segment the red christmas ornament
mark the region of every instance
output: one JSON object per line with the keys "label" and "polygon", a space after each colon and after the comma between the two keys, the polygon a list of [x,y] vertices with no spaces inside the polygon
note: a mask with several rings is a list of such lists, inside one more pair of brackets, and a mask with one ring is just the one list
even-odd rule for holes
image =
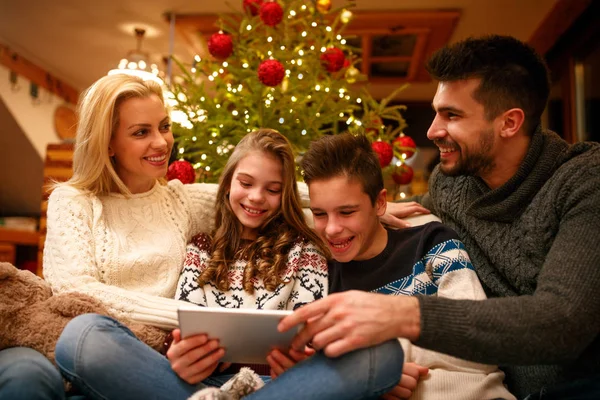
{"label": "red christmas ornament", "polygon": [[343,51],[338,48],[334,47],[329,47],[320,55],[320,59],[323,66],[331,73],[336,72],[343,68],[344,64],[345,58]]}
{"label": "red christmas ornament", "polygon": [[258,71],[258,75],[259,79],[264,85],[273,87],[279,85],[282,81],[285,75],[285,70],[283,66],[279,61],[275,60],[264,60],[259,66]]}
{"label": "red christmas ornament", "polygon": [[273,27],[279,24],[283,18],[283,10],[279,3],[274,1],[272,2],[262,3],[259,10],[260,18],[264,24]]}
{"label": "red christmas ornament", "polygon": [[218,59],[226,59],[232,54],[233,50],[233,43],[230,35],[220,32],[212,35],[209,39],[208,43],[208,47],[209,53],[213,56]]}
{"label": "red christmas ornament", "polygon": [[346,68],[350,66],[351,64],[350,65],[350,60],[345,58],[343,64],[343,68]]}
{"label": "red christmas ornament", "polygon": [[406,159],[407,159],[413,156],[416,150],[416,144],[412,138],[401,133],[399,137],[394,140],[393,143],[395,149],[401,153],[406,154]]}
{"label": "red christmas ornament", "polygon": [[392,145],[387,142],[381,141],[376,141],[372,143],[372,147],[379,159],[380,165],[383,168],[390,164],[393,157],[393,150]]}
{"label": "red christmas ornament", "polygon": [[402,166],[397,167],[395,171],[392,173],[392,177],[395,183],[399,185],[402,185],[410,183],[412,181],[414,173],[413,169],[409,166],[405,164],[400,165]]}
{"label": "red christmas ornament", "polygon": [[264,0],[243,0],[243,7],[246,13],[251,15],[254,16],[258,15],[260,6],[262,5],[263,1]]}
{"label": "red christmas ornament", "polygon": [[195,182],[196,174],[192,164],[187,161],[183,160],[178,160],[170,164],[168,168],[167,175],[167,180],[179,179],[182,183],[187,184]]}

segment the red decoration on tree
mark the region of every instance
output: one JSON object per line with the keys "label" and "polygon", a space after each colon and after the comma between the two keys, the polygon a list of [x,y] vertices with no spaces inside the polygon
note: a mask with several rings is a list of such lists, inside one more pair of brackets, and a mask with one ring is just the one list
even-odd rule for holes
{"label": "red decoration on tree", "polygon": [[279,24],[283,18],[283,10],[281,6],[276,1],[270,2],[262,3],[259,10],[260,14],[260,18],[264,24],[273,27]]}
{"label": "red decoration on tree", "polygon": [[208,42],[208,49],[211,55],[218,59],[226,59],[232,54],[233,50],[233,43],[230,35],[220,32],[212,35]]}
{"label": "red decoration on tree", "polygon": [[179,179],[182,183],[187,184],[195,182],[196,174],[192,164],[187,161],[183,160],[177,160],[172,163],[168,168],[167,175],[167,180]]}
{"label": "red decoration on tree", "polygon": [[343,64],[343,68],[347,68],[348,67],[351,65],[350,60],[345,58]]}
{"label": "red decoration on tree", "polygon": [[258,15],[260,6],[262,5],[263,1],[264,0],[243,0],[243,7],[246,13],[251,15],[254,16]]}
{"label": "red decoration on tree", "polygon": [[413,178],[414,172],[412,168],[405,164],[400,165],[402,166],[397,167],[395,171],[392,173],[392,177],[396,184],[401,185],[407,184],[411,182]]}
{"label": "red decoration on tree", "polygon": [[345,55],[341,49],[334,47],[329,47],[320,55],[320,59],[323,66],[331,73],[336,72],[343,68],[345,59]]}
{"label": "red decoration on tree", "polygon": [[383,168],[390,164],[393,157],[393,150],[392,145],[387,142],[381,141],[376,141],[371,144],[373,149],[377,155],[379,159],[380,165]]}
{"label": "red decoration on tree", "polygon": [[394,140],[393,143],[395,149],[401,153],[406,154],[407,159],[413,156],[416,150],[416,144],[412,138],[401,133],[399,137]]}
{"label": "red decoration on tree", "polygon": [[259,79],[264,85],[273,87],[279,85],[282,81],[285,75],[285,70],[283,66],[279,61],[275,60],[264,60],[259,66],[258,71],[258,75]]}

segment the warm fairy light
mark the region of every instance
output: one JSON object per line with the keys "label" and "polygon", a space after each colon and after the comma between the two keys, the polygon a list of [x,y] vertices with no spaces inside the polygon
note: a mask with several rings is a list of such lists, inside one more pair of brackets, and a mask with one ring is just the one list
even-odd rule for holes
{"label": "warm fairy light", "polygon": [[233,116],[238,116],[238,114],[239,114],[237,110],[233,110],[232,113]]}
{"label": "warm fairy light", "polygon": [[306,37],[307,36],[307,32],[305,31],[304,30],[301,34],[302,37]]}
{"label": "warm fairy light", "polygon": [[313,27],[317,27],[317,23],[316,22],[312,22],[311,26]]}
{"label": "warm fairy light", "polygon": [[201,157],[202,160],[206,160],[207,159],[207,155],[206,154],[202,154]]}
{"label": "warm fairy light", "polygon": [[362,99],[361,98],[357,98],[356,102],[360,104],[362,101]]}
{"label": "warm fairy light", "polygon": [[190,71],[193,73],[197,73],[195,72],[197,71],[195,67],[192,67]]}
{"label": "warm fairy light", "polygon": [[228,67],[228,62],[224,61],[222,64],[223,67],[226,68]]}
{"label": "warm fairy light", "polygon": [[242,66],[244,68],[248,68],[249,66],[249,64],[247,63],[243,63]]}
{"label": "warm fairy light", "polygon": [[197,62],[200,62],[201,61],[201,57],[197,54],[194,56],[194,60]]}
{"label": "warm fairy light", "polygon": [[179,153],[182,154],[183,154],[185,150],[183,149],[185,148],[179,148]]}
{"label": "warm fairy light", "polygon": [[302,56],[304,55],[304,52],[301,48],[298,52],[299,55]]}
{"label": "warm fairy light", "polygon": [[315,89],[316,91],[320,91],[321,88],[319,84],[318,83],[315,87]]}
{"label": "warm fairy light", "polygon": [[332,30],[333,29],[329,26],[327,26],[326,29],[327,32],[331,32]]}
{"label": "warm fairy light", "polygon": [[249,23],[246,28],[249,32],[252,28],[252,27]]}
{"label": "warm fairy light", "polygon": [[307,132],[305,129],[301,131],[302,136],[303,135],[306,135],[307,133]]}
{"label": "warm fairy light", "polygon": [[299,73],[301,74],[298,74],[298,79],[301,80],[303,79],[303,74]]}
{"label": "warm fairy light", "polygon": [[273,39],[270,35],[267,39],[267,40],[269,43],[273,41]]}

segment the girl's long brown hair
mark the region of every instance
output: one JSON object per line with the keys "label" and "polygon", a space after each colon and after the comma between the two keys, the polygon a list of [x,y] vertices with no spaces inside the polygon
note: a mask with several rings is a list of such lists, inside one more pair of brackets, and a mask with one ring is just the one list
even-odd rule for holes
{"label": "girl's long brown hair", "polygon": [[[328,250],[322,243],[319,237],[309,228],[304,219],[296,183],[294,158],[290,142],[277,131],[270,129],[259,129],[248,134],[238,143],[224,168],[220,179],[216,202],[215,230],[213,236],[211,256],[206,270],[199,276],[198,281],[201,286],[211,282],[221,291],[229,290],[228,274],[230,265],[235,259],[244,258],[248,260],[243,277],[243,287],[246,292],[253,293],[255,280],[262,278],[267,290],[274,291],[282,282],[281,277],[287,266],[288,253],[295,241],[302,237],[318,246],[324,254],[329,254]],[[260,151],[274,156],[281,162],[283,183],[280,209],[266,221],[259,231],[258,238],[247,246],[241,247],[242,241],[241,236],[243,228],[231,208],[228,197],[233,176],[239,162],[251,151]]]}

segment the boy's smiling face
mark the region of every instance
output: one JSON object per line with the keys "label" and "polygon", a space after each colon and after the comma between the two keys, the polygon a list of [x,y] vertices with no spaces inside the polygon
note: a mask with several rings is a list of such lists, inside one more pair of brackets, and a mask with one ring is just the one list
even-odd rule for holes
{"label": "boy's smiling face", "polygon": [[376,239],[383,228],[378,218],[386,212],[386,193],[385,188],[380,192],[374,206],[358,180],[349,180],[345,175],[327,179],[311,181],[309,185],[310,205],[313,214],[315,230],[322,240],[326,243],[335,259],[340,262],[348,262],[354,260],[364,260],[372,258],[379,254],[385,247],[385,243],[379,243]]}

